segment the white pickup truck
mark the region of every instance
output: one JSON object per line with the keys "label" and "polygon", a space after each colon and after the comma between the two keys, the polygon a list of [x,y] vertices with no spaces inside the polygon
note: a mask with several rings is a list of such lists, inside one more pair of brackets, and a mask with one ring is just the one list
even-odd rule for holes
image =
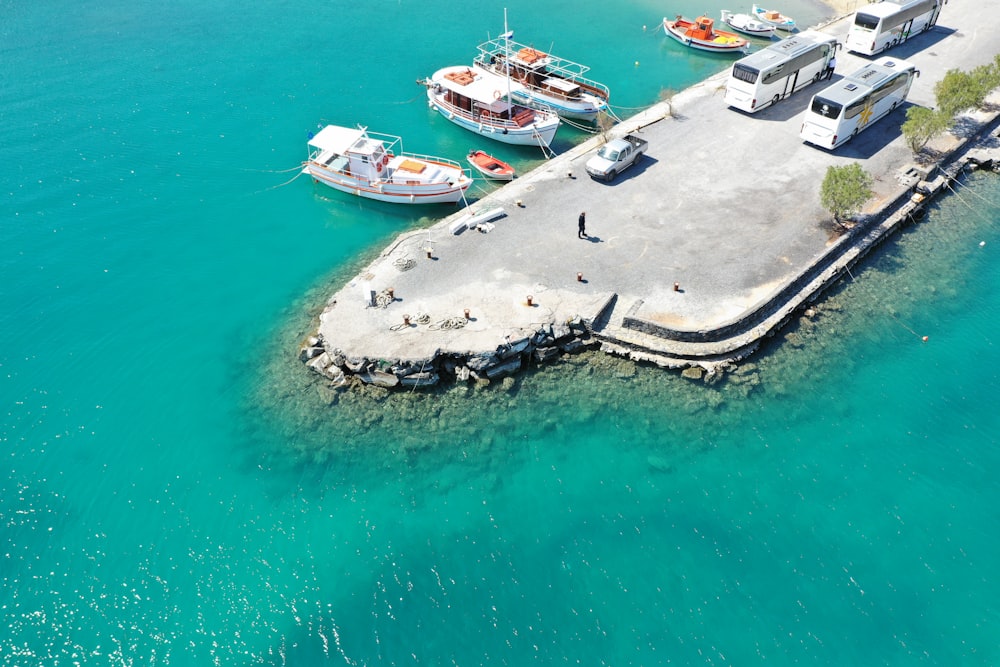
{"label": "white pickup truck", "polygon": [[585,167],[587,172],[591,177],[609,182],[613,180],[619,173],[638,161],[646,150],[648,146],[648,141],[630,133],[623,138],[611,140],[601,147],[597,153],[587,161]]}

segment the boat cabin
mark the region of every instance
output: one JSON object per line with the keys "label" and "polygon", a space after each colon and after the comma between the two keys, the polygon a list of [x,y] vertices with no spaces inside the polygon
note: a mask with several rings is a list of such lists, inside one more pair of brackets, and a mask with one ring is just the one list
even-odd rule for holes
{"label": "boat cabin", "polygon": [[546,77],[541,82],[539,88],[543,91],[553,96],[568,100],[578,100],[582,98],[582,90],[579,85],[566,79],[555,77]]}
{"label": "boat cabin", "polygon": [[714,20],[705,16],[699,16],[696,20],[686,32],[688,36],[694,39],[711,40],[715,38],[714,27]]}
{"label": "boat cabin", "polygon": [[508,79],[477,67],[472,67],[446,73],[440,83],[444,90],[444,102],[471,115],[474,120],[482,122],[512,121],[520,126],[528,124],[534,120],[534,112],[527,108],[512,102],[509,96],[510,91],[524,90],[521,85]]}
{"label": "boat cabin", "polygon": [[331,126],[327,126],[308,143],[313,150],[311,157],[313,161],[333,171],[349,174],[354,177],[374,181],[381,177],[386,168],[390,158],[383,142],[369,137],[364,129],[356,129]]}

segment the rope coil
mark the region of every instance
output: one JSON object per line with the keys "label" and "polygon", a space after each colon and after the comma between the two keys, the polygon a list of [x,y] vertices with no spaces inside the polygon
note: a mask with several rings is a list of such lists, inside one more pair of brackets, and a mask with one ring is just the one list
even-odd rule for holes
{"label": "rope coil", "polygon": [[416,261],[411,258],[407,257],[401,257],[394,260],[393,265],[396,269],[402,272],[408,271],[416,266]]}
{"label": "rope coil", "polygon": [[395,300],[394,296],[390,295],[389,290],[385,289],[375,296],[375,307],[385,309]]}

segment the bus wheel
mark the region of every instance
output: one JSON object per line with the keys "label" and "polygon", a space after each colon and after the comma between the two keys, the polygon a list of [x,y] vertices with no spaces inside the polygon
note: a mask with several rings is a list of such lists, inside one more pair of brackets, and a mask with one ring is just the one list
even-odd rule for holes
{"label": "bus wheel", "polygon": [[850,139],[852,139],[852,140],[857,136],[859,131],[858,128],[855,128],[852,133]]}
{"label": "bus wheel", "polygon": [[781,97],[777,94],[774,96],[771,101],[771,105],[773,105],[777,104]]}

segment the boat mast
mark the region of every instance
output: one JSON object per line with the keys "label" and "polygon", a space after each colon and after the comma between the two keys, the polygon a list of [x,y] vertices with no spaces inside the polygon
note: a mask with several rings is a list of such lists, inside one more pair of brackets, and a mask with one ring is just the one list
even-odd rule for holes
{"label": "boat mast", "polygon": [[512,37],[509,32],[508,27],[507,9],[505,6],[504,11],[504,33],[503,33],[505,52],[504,62],[507,87],[508,119],[512,119],[513,115],[513,103],[511,95],[510,72],[511,67],[510,60],[510,41]]}

